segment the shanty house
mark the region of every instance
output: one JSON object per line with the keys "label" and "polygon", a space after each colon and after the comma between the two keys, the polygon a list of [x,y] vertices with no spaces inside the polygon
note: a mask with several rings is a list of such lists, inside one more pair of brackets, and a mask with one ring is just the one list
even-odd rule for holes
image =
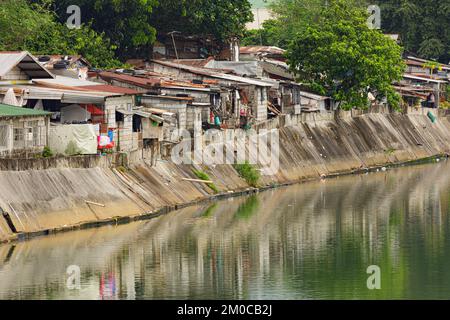
{"label": "shanty house", "polygon": [[[292,81],[295,80],[286,63],[278,60],[270,60],[266,58],[260,58],[263,60],[240,61],[236,62],[232,61],[223,61],[209,60],[206,66],[207,68],[226,69],[232,70],[236,74],[243,77],[249,77],[253,79],[258,78],[273,84],[269,91],[269,108],[279,114],[301,114],[300,93],[300,85]],[[273,109],[274,108],[278,109],[278,111]]]}
{"label": "shanty house", "polygon": [[33,79],[50,79],[54,77],[47,69],[40,64],[36,58],[26,51],[21,52],[0,52],[0,84],[5,85],[5,84],[18,83],[27,84]]}
{"label": "shanty house", "polygon": [[48,135],[50,116],[51,113],[43,111],[30,109],[7,105],[0,104],[0,156],[4,157],[27,154],[33,154],[42,152],[44,147],[48,144]]}
{"label": "shanty house", "polygon": [[303,91],[301,93],[301,107],[303,112],[325,112],[334,110],[333,102],[331,98],[329,97],[318,95],[311,93]]}
{"label": "shanty house", "polygon": [[223,89],[226,89],[225,96],[221,96],[221,105],[220,109],[216,111],[216,116],[220,116],[223,119],[230,119],[230,123],[234,122],[242,117],[248,117],[258,121],[263,121],[267,119],[267,110],[269,106],[268,91],[273,85],[273,83],[257,79],[243,77],[225,73],[221,70],[195,67],[173,62],[157,60],[153,60],[149,66],[152,71],[173,76],[181,79],[206,83],[213,81]]}
{"label": "shanty house", "polygon": [[190,130],[194,128],[193,117],[192,113],[194,113],[193,109],[189,109],[189,116],[188,113],[188,105],[194,99],[187,97],[165,96],[161,95],[142,95],[141,103],[144,107],[144,109],[158,109],[163,110],[170,113],[174,113],[177,118],[177,128]]}
{"label": "shanty house", "polygon": [[53,74],[82,80],[86,80],[88,75],[88,71],[92,66],[88,60],[83,57],[79,55],[42,55],[38,56],[38,60],[45,68],[53,73]]}
{"label": "shanty house", "polygon": [[117,86],[141,91],[144,95],[141,100],[142,104],[146,107],[160,109],[176,113],[179,119],[179,128],[191,130],[194,128],[194,118],[198,117],[197,113],[201,113],[201,122],[210,122],[210,115],[213,110],[217,109],[220,103],[220,99],[221,91],[219,87],[215,87],[195,81],[172,80],[169,76],[153,73],[146,73],[133,75],[116,72],[102,72],[97,75],[98,79]]}
{"label": "shanty house", "polygon": [[431,77],[419,76],[408,74],[404,74],[403,79],[401,83],[414,86],[417,93],[421,92],[422,94],[431,91],[428,89],[431,89],[435,99],[435,107],[439,108],[441,101],[445,96],[443,91],[448,81],[436,79],[435,77]]}

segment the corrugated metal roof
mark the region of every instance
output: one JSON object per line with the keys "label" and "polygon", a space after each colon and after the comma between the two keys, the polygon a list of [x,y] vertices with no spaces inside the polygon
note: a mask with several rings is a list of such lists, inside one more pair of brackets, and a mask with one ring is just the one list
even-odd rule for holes
{"label": "corrugated metal roof", "polygon": [[101,72],[100,74],[99,72],[99,77],[107,81],[115,80],[133,85],[144,88],[151,88],[160,84],[161,80],[162,79],[154,78],[150,78],[138,77],[122,74],[110,72]]}
{"label": "corrugated metal roof", "polygon": [[436,79],[428,78],[421,76],[417,76],[409,74],[404,74],[404,78],[406,79],[422,81],[426,82],[437,83],[447,83],[447,81]]}
{"label": "corrugated metal roof", "polygon": [[15,67],[17,66],[31,78],[54,78],[54,76],[44,67],[40,64],[36,58],[29,53],[25,51],[21,52],[0,52],[0,80]]}
{"label": "corrugated metal roof", "polygon": [[212,57],[205,59],[181,59],[177,60],[173,59],[171,60],[167,60],[170,62],[179,63],[190,66],[199,67],[204,67],[214,58]]}
{"label": "corrugated metal roof", "polygon": [[159,95],[143,95],[142,98],[143,100],[148,99],[164,99],[168,100],[187,101],[192,101],[195,99],[191,97],[179,97],[175,96]]}
{"label": "corrugated metal roof", "polygon": [[[436,64],[437,62],[435,61],[427,60],[419,58],[412,56],[408,56],[407,59],[411,61],[411,60],[416,61],[424,63],[422,64],[431,63]],[[438,63],[439,66],[444,70],[450,71],[450,65],[446,64]]]}
{"label": "corrugated metal roof", "polygon": [[100,83],[85,80],[81,80],[79,79],[56,75],[55,78],[51,79],[37,79],[32,81],[35,83],[42,84],[52,86],[63,86],[69,87],[90,86],[95,86],[99,84]]}
{"label": "corrugated metal roof", "polygon": [[123,94],[118,94],[106,92],[86,91],[81,91],[66,89],[56,89],[43,87],[31,86],[16,86],[16,88],[25,89],[24,99],[32,99],[59,100],[65,103],[79,103],[86,104],[90,103],[97,104],[103,104],[106,98],[109,97],[121,96]]}
{"label": "corrugated metal roof", "polygon": [[240,47],[240,53],[243,54],[261,54],[263,53],[277,55],[283,55],[286,51],[286,50],[273,46],[246,46],[244,47]]}
{"label": "corrugated metal roof", "polygon": [[134,95],[139,94],[139,91],[127,88],[119,87],[100,83],[61,76],[56,76],[56,79],[46,79],[34,80],[33,82],[39,85],[49,88],[64,90],[81,91],[96,92],[106,94],[104,93],[121,94],[129,94]]}
{"label": "corrugated metal roof", "polygon": [[109,85],[95,85],[91,86],[85,86],[77,87],[77,88],[95,91],[102,92],[107,92],[120,94],[137,95],[142,93],[140,92],[132,89],[121,87]]}
{"label": "corrugated metal roof", "polygon": [[273,82],[263,81],[258,79],[254,79],[243,77],[227,74],[216,72],[213,70],[206,68],[201,68],[183,65],[181,64],[158,60],[151,60],[155,63],[169,67],[186,71],[196,74],[202,75],[204,76],[216,78],[229,81],[265,87],[269,87],[273,86]]}
{"label": "corrugated metal roof", "polygon": [[47,116],[51,114],[51,112],[46,112],[46,111],[24,108],[13,106],[2,104],[0,104],[0,118],[5,117],[16,117],[37,116]]}
{"label": "corrugated metal roof", "polygon": [[[128,84],[145,89],[150,89],[155,87],[160,88],[174,89],[178,89],[209,92],[213,90],[208,85],[204,84],[195,84],[187,81],[179,80],[173,80],[167,75],[160,75],[154,76],[147,74],[140,76],[135,76],[118,73],[108,72],[102,72],[98,74],[100,78],[108,82],[115,81],[124,83]],[[115,92],[121,92],[131,94],[136,94],[140,92],[136,91],[133,93],[129,91],[112,91]],[[130,88],[125,90],[131,90]]]}
{"label": "corrugated metal roof", "polygon": [[320,101],[323,100],[331,99],[330,97],[322,96],[307,92],[301,91],[300,95],[307,98]]}

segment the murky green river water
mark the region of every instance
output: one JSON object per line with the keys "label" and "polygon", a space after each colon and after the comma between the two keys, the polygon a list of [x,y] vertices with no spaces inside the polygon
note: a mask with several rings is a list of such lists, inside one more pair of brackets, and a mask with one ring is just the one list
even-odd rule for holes
{"label": "murky green river water", "polygon": [[[392,299],[450,299],[450,162],[401,168],[373,174],[343,177],[268,191],[255,196],[237,198],[185,209],[153,220],[120,226],[80,231],[36,239],[26,242],[0,246],[0,299],[9,299]],[[381,273],[381,290],[367,289],[367,268],[371,265],[379,265]],[[80,281],[77,287],[77,267],[68,268],[72,276],[67,275],[68,266],[79,266]]]}

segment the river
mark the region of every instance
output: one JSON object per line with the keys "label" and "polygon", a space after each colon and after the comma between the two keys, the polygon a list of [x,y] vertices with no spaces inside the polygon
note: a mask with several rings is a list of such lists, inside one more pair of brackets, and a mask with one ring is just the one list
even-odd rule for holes
{"label": "river", "polygon": [[[348,176],[300,184],[259,193],[251,196],[227,199],[216,203],[207,203],[187,208],[147,221],[58,234],[18,243],[0,245],[0,299],[446,299],[450,298],[450,161],[439,163],[404,167],[376,173]],[[367,267],[377,265],[380,269],[381,289],[369,290]]]}

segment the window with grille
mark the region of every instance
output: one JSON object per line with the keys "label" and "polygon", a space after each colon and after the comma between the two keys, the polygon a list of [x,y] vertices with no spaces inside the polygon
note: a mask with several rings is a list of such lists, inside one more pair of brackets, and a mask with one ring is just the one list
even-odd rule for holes
{"label": "window with grille", "polygon": [[8,149],[9,143],[9,126],[7,125],[0,125],[0,150],[3,150]]}
{"label": "window with grille", "polygon": [[14,143],[13,148],[16,149],[20,149],[25,147],[25,138],[24,129],[22,128],[14,128],[13,132],[14,134]]}

